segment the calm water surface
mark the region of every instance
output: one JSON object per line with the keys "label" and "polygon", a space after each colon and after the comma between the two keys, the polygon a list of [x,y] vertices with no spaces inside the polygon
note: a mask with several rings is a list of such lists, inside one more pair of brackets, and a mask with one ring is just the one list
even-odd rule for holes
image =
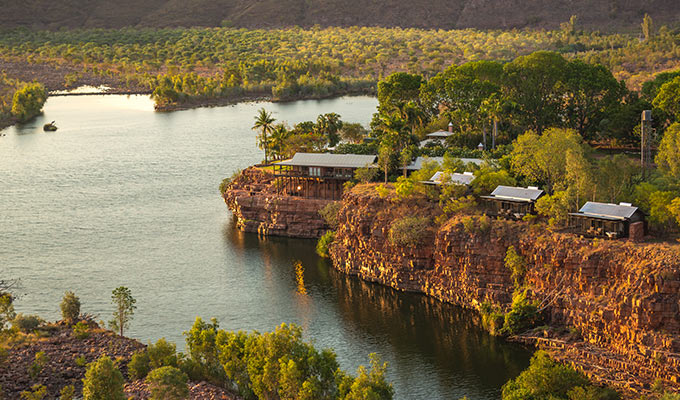
{"label": "calm water surface", "polygon": [[[110,320],[110,290],[121,285],[131,288],[138,307],[129,335],[146,342],[165,337],[183,346],[182,332],[191,326],[195,317],[216,317],[227,330],[269,330],[284,321],[302,325],[307,337],[321,347],[334,347],[343,368],[354,371],[359,364],[366,364],[368,352],[378,352],[390,364],[389,377],[395,386],[398,399],[497,399],[501,385],[528,365],[528,351],[487,336],[475,324],[470,314],[419,295],[401,293],[339,274],[314,254],[314,242],[281,238],[263,239],[236,231],[216,187],[223,178],[262,159],[250,127],[257,110],[263,106],[290,124],[315,119],[319,113],[336,112],[346,121],[368,124],[377,102],[367,96],[318,101],[302,101],[282,104],[256,103],[157,114],[146,96],[108,96],[51,97],[44,108],[44,115],[27,124],[6,129],[0,140],[0,277],[20,278],[23,294],[16,306],[18,311],[55,319],[59,317],[59,302],[65,290],[73,290],[80,296],[84,311]],[[42,132],[42,124],[55,119],[60,130],[53,133]]]}

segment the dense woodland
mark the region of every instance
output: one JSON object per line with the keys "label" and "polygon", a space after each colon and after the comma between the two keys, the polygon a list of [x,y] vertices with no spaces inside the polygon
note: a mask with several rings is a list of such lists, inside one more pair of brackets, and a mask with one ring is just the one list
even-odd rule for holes
{"label": "dense woodland", "polygon": [[[132,87],[146,87],[160,106],[200,102],[209,99],[240,99],[246,97],[268,97],[279,99],[321,97],[349,93],[374,93],[379,79],[397,71],[416,73],[430,78],[450,66],[478,60],[492,60],[504,63],[539,50],[555,51],[570,59],[578,58],[589,64],[600,64],[611,71],[616,80],[624,80],[629,88],[637,89],[654,75],[680,66],[680,34],[665,27],[656,28],[649,17],[638,32],[631,34],[604,34],[579,30],[578,19],[572,18],[558,30],[548,31],[539,30],[483,31],[470,29],[449,31],[393,28],[330,28],[255,30],[225,28],[151,29],[33,31],[26,29],[4,30],[0,36],[0,54],[7,60],[32,63],[68,64],[85,73],[108,77],[115,76]],[[65,76],[65,85],[77,83],[79,72]]]}

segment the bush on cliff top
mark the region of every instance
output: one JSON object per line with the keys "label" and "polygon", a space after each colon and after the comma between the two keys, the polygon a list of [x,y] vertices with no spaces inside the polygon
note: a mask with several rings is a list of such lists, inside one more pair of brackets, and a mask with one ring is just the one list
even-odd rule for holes
{"label": "bush on cliff top", "polygon": [[545,351],[537,351],[532,358],[529,367],[516,378],[507,382],[502,388],[502,400],[614,400],[619,399],[618,394],[611,389],[598,387],[589,383],[585,376],[571,368],[554,361]]}
{"label": "bush on cliff top", "polygon": [[111,359],[107,356],[103,356],[96,361],[89,364],[83,382],[83,396],[84,400],[123,400],[126,398],[124,394],[124,379],[122,374]]}
{"label": "bush on cliff top", "polygon": [[78,318],[80,314],[80,310],[81,304],[79,298],[71,291],[64,292],[65,293],[61,303],[60,302],[60,307],[62,315],[62,319],[69,324],[73,324]]}
{"label": "bush on cliff top", "polygon": [[338,201],[334,201],[329,203],[325,206],[319,210],[319,214],[328,225],[333,229],[337,229],[338,225],[338,214],[342,206],[342,203]]}
{"label": "bush on cliff top", "polygon": [[145,380],[149,383],[149,388],[151,395],[150,400],[178,400],[185,399],[189,396],[188,379],[187,375],[175,367],[169,366],[154,369]]}
{"label": "bush on cliff top", "polygon": [[429,229],[431,222],[429,218],[425,217],[417,217],[405,217],[394,221],[389,229],[388,239],[391,244],[397,246],[416,246],[425,242],[428,237]]}

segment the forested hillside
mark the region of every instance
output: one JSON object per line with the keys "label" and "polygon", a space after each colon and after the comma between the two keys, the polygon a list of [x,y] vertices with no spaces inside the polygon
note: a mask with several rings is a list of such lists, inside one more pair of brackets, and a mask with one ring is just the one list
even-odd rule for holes
{"label": "forested hillside", "polygon": [[56,2],[44,0],[4,2],[0,16],[0,27],[25,27],[56,29],[64,27],[92,27],[117,28],[129,26],[148,27],[228,26],[249,28],[303,26],[359,26],[408,27],[449,29],[472,28],[486,29],[535,28],[556,28],[575,14],[585,28],[604,30],[636,30],[645,13],[650,14],[657,22],[673,26],[679,24],[680,8],[675,0],[651,0],[644,2],[625,0],[572,0],[568,1],[524,0],[437,0],[425,1],[381,0],[348,0],[344,1],[310,0],[153,0],[142,1],[124,0],[116,2],[81,0],[64,0]]}

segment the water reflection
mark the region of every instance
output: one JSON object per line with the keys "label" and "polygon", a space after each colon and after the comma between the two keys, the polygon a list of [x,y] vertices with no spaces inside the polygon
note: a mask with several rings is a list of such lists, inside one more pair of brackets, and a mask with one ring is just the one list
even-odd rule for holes
{"label": "water reflection", "polygon": [[[384,286],[366,282],[340,273],[331,268],[329,263],[313,253],[314,242],[276,237],[260,238],[253,234],[244,234],[230,226],[225,229],[225,237],[230,246],[238,247],[244,252],[257,250],[279,271],[261,271],[264,277],[271,273],[277,275],[276,279],[289,280],[296,295],[309,301],[300,312],[306,328],[321,331],[321,335],[336,335],[330,330],[326,330],[324,317],[310,312],[311,303],[318,309],[337,315],[346,331],[354,332],[352,339],[363,341],[358,347],[381,353],[390,363],[390,375],[402,398],[425,396],[432,398],[458,398],[465,395],[472,399],[490,399],[498,397],[500,388],[507,380],[515,376],[528,365],[529,351],[491,336],[481,329],[477,316],[473,313],[419,294],[400,292]],[[345,356],[345,348],[334,346],[341,361]],[[317,337],[320,343],[338,343],[332,339],[325,340]]]}

